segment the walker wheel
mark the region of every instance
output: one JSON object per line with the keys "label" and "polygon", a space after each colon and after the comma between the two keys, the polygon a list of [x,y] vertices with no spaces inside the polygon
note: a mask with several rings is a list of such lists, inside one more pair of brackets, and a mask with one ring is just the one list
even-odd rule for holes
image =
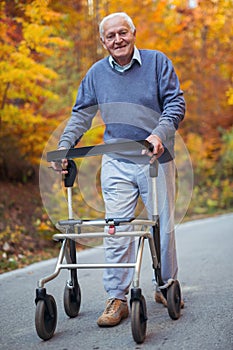
{"label": "walker wheel", "polygon": [[167,292],[167,305],[169,316],[174,320],[175,320],[179,319],[180,315],[181,305],[181,291],[179,282],[176,279],[168,289]]}
{"label": "walker wheel", "polygon": [[131,306],[131,328],[133,337],[136,343],[140,344],[141,343],[145,340],[147,324],[146,307],[146,302],[144,296],[142,295],[140,300],[133,300]]}
{"label": "walker wheel", "polygon": [[79,284],[77,282],[74,287],[70,288],[70,287],[66,285],[64,291],[64,308],[67,315],[68,316],[72,318],[76,317],[78,314],[80,309],[81,301],[81,292]]}
{"label": "walker wheel", "polygon": [[[36,330],[39,337],[44,340],[49,340],[53,335],[56,327],[57,321],[57,309],[55,300],[52,295],[47,295],[47,303],[43,300],[39,300],[36,305],[35,322]],[[48,302],[50,305],[52,314],[51,315],[48,309]]]}

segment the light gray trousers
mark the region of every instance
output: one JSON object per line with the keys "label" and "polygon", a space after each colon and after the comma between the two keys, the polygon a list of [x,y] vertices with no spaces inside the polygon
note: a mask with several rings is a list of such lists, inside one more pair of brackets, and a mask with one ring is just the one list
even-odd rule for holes
{"label": "light gray trousers", "polygon": [[[105,155],[102,160],[101,182],[106,214],[106,218],[119,218],[134,217],[138,198],[140,195],[145,206],[149,218],[151,218],[152,211],[151,200],[152,202],[149,172],[149,165],[137,164],[117,160]],[[175,165],[173,161],[159,165],[159,171],[157,179],[157,191],[158,209],[160,217],[161,253],[161,259],[162,277],[165,283],[170,278],[177,278],[178,271],[175,240],[174,225],[175,184]],[[134,269],[130,268],[108,268],[104,270],[103,281],[104,287],[110,298],[116,298],[126,300],[126,296],[133,278]],[[123,237],[109,237],[104,240],[105,254],[105,259],[106,263],[135,262],[135,238]],[[125,231],[127,226],[118,226],[117,230]],[[132,229],[128,225],[127,230]]]}

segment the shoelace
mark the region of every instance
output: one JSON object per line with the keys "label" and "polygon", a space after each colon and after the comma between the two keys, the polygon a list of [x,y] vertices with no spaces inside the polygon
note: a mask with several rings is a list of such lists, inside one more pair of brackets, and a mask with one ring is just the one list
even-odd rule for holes
{"label": "shoelace", "polygon": [[115,303],[116,299],[110,299],[108,304],[107,305],[107,306],[104,313],[107,314],[111,313],[111,312],[116,310],[114,310],[115,306]]}

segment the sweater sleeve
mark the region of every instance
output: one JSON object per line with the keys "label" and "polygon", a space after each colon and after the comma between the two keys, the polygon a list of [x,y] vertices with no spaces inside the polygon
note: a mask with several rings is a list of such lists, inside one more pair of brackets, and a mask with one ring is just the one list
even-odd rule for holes
{"label": "sweater sleeve", "polygon": [[170,60],[164,55],[162,55],[162,59],[158,65],[158,70],[157,74],[158,78],[158,90],[161,109],[162,112],[160,117],[158,126],[151,133],[159,136],[163,143],[167,144],[166,143],[170,138],[174,138],[175,132],[178,128],[179,124],[183,119],[185,114],[185,102],[183,96],[183,92],[181,91],[179,81],[172,64]]}
{"label": "sweater sleeve", "polygon": [[77,96],[76,101],[72,109],[71,116],[68,122],[60,139],[58,146],[67,148],[74,147],[78,142],[82,136],[86,131],[90,129],[93,119],[97,112],[98,108],[95,93],[94,86],[92,82],[91,74],[87,73],[80,85]]}

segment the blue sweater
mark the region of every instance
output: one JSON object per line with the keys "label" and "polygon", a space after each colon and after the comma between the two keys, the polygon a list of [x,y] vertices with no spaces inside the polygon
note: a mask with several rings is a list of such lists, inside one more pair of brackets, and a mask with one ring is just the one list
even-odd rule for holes
{"label": "blue sweater", "polygon": [[[153,50],[139,50],[141,57],[142,64],[141,65],[136,60],[130,69],[122,73],[117,71],[111,67],[108,57],[101,60],[96,63],[91,67],[82,81],[79,89],[75,105],[73,106],[71,117],[67,124],[59,143],[59,147],[63,146],[66,148],[74,147],[82,136],[91,126],[92,120],[99,109],[105,125],[104,142],[109,143],[125,140],[139,140],[147,138],[150,134],[154,134],[160,137],[165,148],[165,153],[158,159],[162,163],[171,160],[174,156],[174,144],[175,132],[178,128],[180,121],[184,118],[185,108],[185,103],[178,79],[171,62],[163,53]],[[134,153],[127,156],[134,161],[142,163],[148,162],[148,157]]]}

